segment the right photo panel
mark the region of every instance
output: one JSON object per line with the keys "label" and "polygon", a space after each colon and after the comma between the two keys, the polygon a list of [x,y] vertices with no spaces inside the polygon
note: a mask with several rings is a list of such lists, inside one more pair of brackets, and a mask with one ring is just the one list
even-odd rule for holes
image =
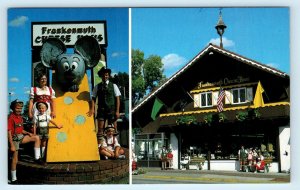
{"label": "right photo panel", "polygon": [[132,184],[166,184],[265,183],[289,183],[291,166],[290,159],[290,57],[290,7],[258,7],[244,8],[240,7],[212,8],[200,8],[131,8],[131,65],[132,99],[131,103],[132,127]]}

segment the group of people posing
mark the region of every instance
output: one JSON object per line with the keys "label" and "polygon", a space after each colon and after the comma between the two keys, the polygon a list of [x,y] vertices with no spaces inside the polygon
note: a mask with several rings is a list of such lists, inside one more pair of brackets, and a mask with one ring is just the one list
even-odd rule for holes
{"label": "group of people posing", "polygon": [[172,169],[173,167],[173,156],[172,151],[171,149],[167,149],[165,145],[164,145],[161,150],[160,158],[162,163],[161,167],[161,171],[162,170]]}
{"label": "group of people posing", "polygon": [[244,171],[246,167],[247,168],[248,168],[255,173],[260,170],[264,170],[265,164],[264,157],[261,150],[254,148],[245,149],[243,145],[242,145],[240,150],[238,152],[238,156],[240,163],[240,171]]}
{"label": "group of people posing", "polygon": [[[22,111],[24,104],[23,102],[17,99],[11,102],[10,107],[11,111],[12,111],[8,117],[8,136],[9,148],[11,155],[11,182],[14,183],[17,181],[16,170],[18,159],[18,152],[20,145],[25,143],[34,142],[34,158],[37,163],[45,163],[45,150],[47,145],[47,141],[49,137],[49,122],[59,129],[63,128],[63,124],[58,124],[52,120],[56,118],[55,91],[49,86],[47,86],[47,78],[46,74],[40,74],[37,78],[39,85],[38,87],[32,87],[30,91],[30,96],[28,112],[28,116],[32,121],[33,125],[32,130],[24,131]],[[96,100],[98,100],[97,118],[98,130],[97,137],[98,141],[99,153],[105,159],[111,158],[112,159],[124,158],[124,151],[118,142],[117,135],[117,119],[119,118],[120,98],[121,94],[116,84],[109,81],[111,70],[103,67],[97,74],[102,78],[102,82],[96,85],[93,91],[87,116],[91,117],[94,116],[94,112]]]}

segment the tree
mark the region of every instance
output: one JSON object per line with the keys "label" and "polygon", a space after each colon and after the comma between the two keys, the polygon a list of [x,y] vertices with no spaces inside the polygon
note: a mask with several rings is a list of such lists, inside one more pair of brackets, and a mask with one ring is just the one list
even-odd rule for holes
{"label": "tree", "polygon": [[47,78],[49,78],[49,73],[47,72],[47,68],[40,62],[38,63],[33,63],[36,64],[33,71],[34,79],[33,78],[34,82],[33,80],[33,86],[39,86],[39,82],[38,79],[37,79],[40,74],[46,74]]}
{"label": "tree", "polygon": [[29,106],[29,101],[26,101],[23,107],[23,115],[22,113],[23,117],[28,118]]}
{"label": "tree", "polygon": [[129,96],[129,77],[128,73],[124,72],[118,72],[118,74],[114,75],[110,80],[114,83],[119,87],[122,94],[125,98],[126,100]]}
{"label": "tree", "polygon": [[163,68],[163,64],[160,56],[152,55],[150,57],[145,60],[143,70],[145,83],[146,89],[150,91],[151,92],[153,91],[155,87],[159,85],[160,81],[164,79],[165,77],[163,74],[164,69]]}
{"label": "tree", "polygon": [[132,75],[133,79],[134,77],[142,75],[142,66],[144,62],[144,53],[141,51],[137,49],[138,50],[132,50]]}
{"label": "tree", "polygon": [[139,102],[138,101],[144,97],[146,91],[145,90],[145,83],[144,79],[142,75],[138,76],[134,78],[132,76],[132,104],[135,105]]}
{"label": "tree", "polygon": [[151,92],[160,84],[163,79],[164,81],[166,77],[163,74],[163,64],[160,56],[154,55],[149,56],[146,60],[144,57],[144,53],[141,51],[137,49],[138,50],[132,50],[132,84],[132,103],[134,107],[146,94]]}
{"label": "tree", "polygon": [[118,86],[122,95],[120,101],[121,99],[120,111],[125,112],[125,102],[129,97],[129,75],[127,73],[123,72],[118,72],[118,74],[114,75],[110,80]]}
{"label": "tree", "polygon": [[136,105],[139,100],[144,96],[146,91],[144,78],[143,77],[142,68],[144,61],[144,53],[141,51],[137,49],[138,50],[132,50],[132,64],[131,62],[132,72],[131,74],[132,78],[132,105]]}

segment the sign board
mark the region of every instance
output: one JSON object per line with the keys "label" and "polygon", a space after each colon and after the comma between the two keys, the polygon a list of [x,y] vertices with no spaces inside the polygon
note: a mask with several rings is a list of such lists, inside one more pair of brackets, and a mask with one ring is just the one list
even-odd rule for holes
{"label": "sign board", "polygon": [[32,41],[31,45],[34,47],[42,46],[43,42],[47,39],[51,37],[59,38],[67,47],[73,47],[76,41],[80,38],[84,36],[92,36],[98,40],[100,46],[106,47],[107,45],[106,21],[83,21],[81,22],[32,22]]}
{"label": "sign board", "polygon": [[250,80],[250,78],[245,78],[241,76],[236,77],[238,78],[233,79],[225,78],[222,80],[221,80],[214,82],[204,82],[202,81],[198,83],[198,89],[209,87],[213,87],[214,86],[219,87],[225,85],[236,84],[240,83],[249,82]]}

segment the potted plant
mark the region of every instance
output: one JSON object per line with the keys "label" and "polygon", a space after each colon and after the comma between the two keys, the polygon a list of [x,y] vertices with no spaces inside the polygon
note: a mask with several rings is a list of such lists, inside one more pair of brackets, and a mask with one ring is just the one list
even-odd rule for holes
{"label": "potted plant", "polygon": [[239,111],[238,113],[237,111],[236,117],[238,121],[243,121],[247,119],[248,117],[248,112]]}
{"label": "potted plant", "polygon": [[224,113],[220,113],[218,114],[219,122],[223,122],[227,120],[227,118],[225,114]]}
{"label": "potted plant", "polygon": [[197,122],[196,118],[194,116],[190,115],[184,115],[179,117],[178,117],[176,121],[176,124],[179,125],[187,125],[196,124]]}
{"label": "potted plant", "polygon": [[212,114],[208,114],[206,115],[205,115],[203,119],[204,119],[205,124],[211,125],[213,121],[213,115]]}

